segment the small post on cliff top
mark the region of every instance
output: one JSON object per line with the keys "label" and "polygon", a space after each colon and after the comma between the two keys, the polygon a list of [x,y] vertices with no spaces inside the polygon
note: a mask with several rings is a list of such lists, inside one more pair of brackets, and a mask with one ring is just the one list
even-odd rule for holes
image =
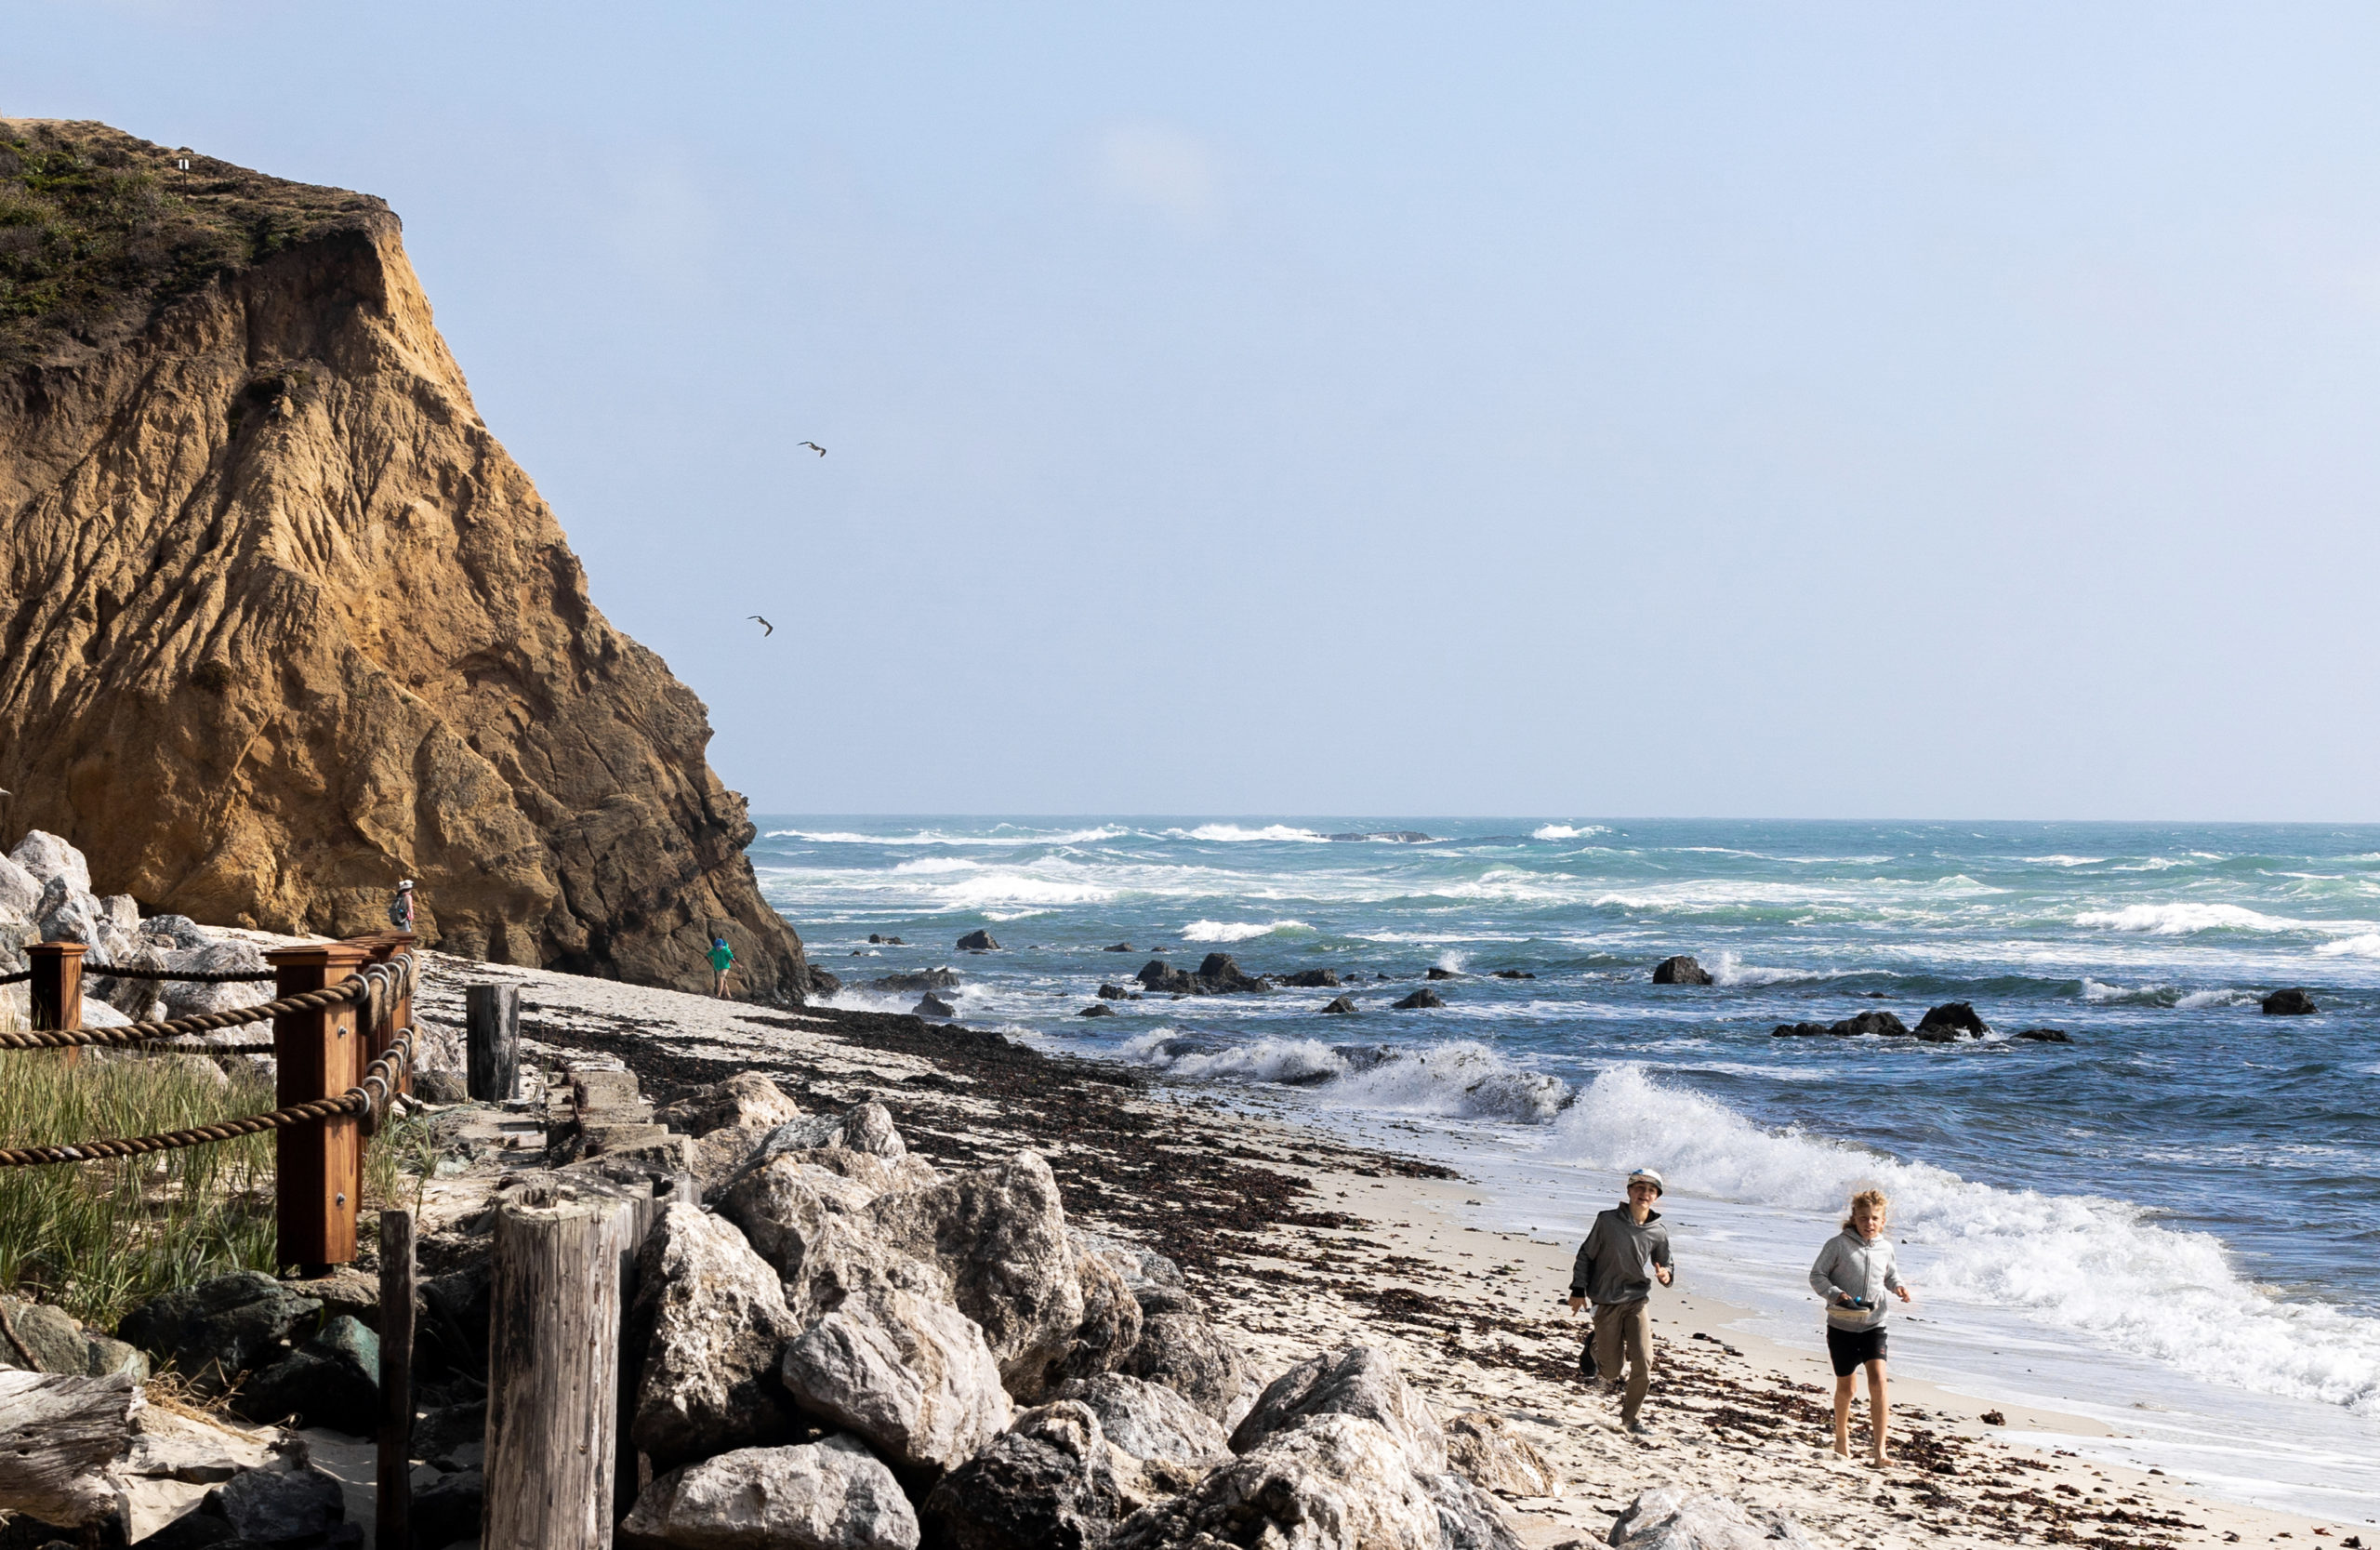
{"label": "small post on cliff top", "polygon": [[474,984],[466,987],[467,1055],[467,1093],[473,1101],[500,1103],[513,1100],[518,1089],[520,987],[516,985]]}
{"label": "small post on cliff top", "polygon": [[[355,1116],[346,1115],[276,1131],[278,1265],[301,1266],[316,1276],[356,1258],[357,1217],[361,1195],[360,1129]],[[337,1096],[359,1082],[365,1062],[361,1053],[355,1004],[351,1002],[325,1009],[284,1013],[273,1019],[277,1105],[282,1106]],[[263,956],[276,971],[275,1000],[337,985],[364,964],[370,948],[352,942],[271,950]]]}
{"label": "small post on cliff top", "polygon": [[[82,1027],[81,1014],[83,960],[88,947],[81,943],[61,941],[39,943],[29,947],[31,978],[28,983],[31,1028],[42,1031],[78,1031]],[[79,1060],[80,1048],[69,1047],[64,1053],[70,1065]]]}

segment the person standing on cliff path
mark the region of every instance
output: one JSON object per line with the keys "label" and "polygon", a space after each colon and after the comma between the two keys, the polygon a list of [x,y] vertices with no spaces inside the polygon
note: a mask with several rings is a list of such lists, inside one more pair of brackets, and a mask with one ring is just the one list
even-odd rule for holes
{"label": "person standing on cliff path", "polygon": [[400,882],[389,907],[389,919],[394,930],[403,933],[413,933],[415,929],[415,881],[408,879]]}
{"label": "person standing on cliff path", "polygon": [[1624,1356],[1627,1371],[1621,1403],[1621,1424],[1632,1435],[1648,1433],[1640,1412],[1649,1390],[1653,1342],[1649,1325],[1649,1297],[1654,1281],[1668,1287],[1674,1277],[1668,1231],[1653,1204],[1665,1191],[1659,1172],[1641,1168],[1628,1176],[1625,1203],[1598,1213],[1575,1259],[1568,1305],[1573,1318],[1590,1300],[1593,1305],[1590,1354],[1606,1389],[1620,1385]]}
{"label": "person standing on cliff path", "polygon": [[1833,1407],[1834,1452],[1849,1458],[1849,1416],[1856,1376],[1862,1367],[1866,1369],[1871,1418],[1871,1465],[1883,1468],[1887,1462],[1886,1292],[1909,1303],[1912,1292],[1897,1276],[1893,1243],[1884,1234],[1890,1203],[1882,1190],[1869,1189],[1856,1193],[1841,1232],[1823,1246],[1809,1274],[1809,1285],[1826,1303],[1828,1349],[1837,1381]]}
{"label": "person standing on cliff path", "polygon": [[734,953],[725,936],[720,935],[714,937],[707,958],[714,974],[714,995],[721,998],[728,997],[727,982],[734,960]]}

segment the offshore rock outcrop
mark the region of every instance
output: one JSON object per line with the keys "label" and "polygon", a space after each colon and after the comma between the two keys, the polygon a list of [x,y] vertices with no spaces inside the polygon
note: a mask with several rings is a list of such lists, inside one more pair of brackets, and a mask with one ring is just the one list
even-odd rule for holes
{"label": "offshore rock outcrop", "polygon": [[730,937],[742,995],[795,1000],[813,986],[800,940],[760,898],[744,848],[754,834],[743,803],[707,767],[706,709],[657,657],[606,622],[551,510],[481,419],[401,245],[399,221],[378,199],[273,179],[192,153],[185,174],[168,151],[96,124],[0,119],[0,198],[20,213],[1,248],[0,438],[0,783],[15,792],[11,820],[68,839],[89,856],[92,890],[216,923],[342,935],[384,928],[383,903],[398,878],[420,879],[420,930],[433,945],[468,955],[699,990],[710,935]]}

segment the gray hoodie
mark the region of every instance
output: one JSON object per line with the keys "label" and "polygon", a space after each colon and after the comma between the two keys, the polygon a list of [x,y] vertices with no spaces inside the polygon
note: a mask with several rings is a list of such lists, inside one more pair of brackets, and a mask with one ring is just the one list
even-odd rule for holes
{"label": "gray hoodie", "polygon": [[1670,1267],[1672,1261],[1668,1233],[1659,1212],[1650,1212],[1642,1225],[1632,1222],[1626,1205],[1600,1212],[1574,1261],[1571,1292],[1601,1306],[1649,1299],[1655,1266]]}
{"label": "gray hoodie", "polygon": [[[1809,1274],[1809,1285],[1827,1304],[1827,1318],[1831,1326],[1848,1331],[1862,1331],[1877,1327],[1886,1321],[1886,1293],[1898,1291],[1902,1284],[1897,1273],[1893,1241],[1882,1234],[1871,1241],[1847,1228],[1824,1244]],[[1865,1299],[1871,1305],[1865,1309],[1845,1308],[1835,1304],[1838,1294]]]}

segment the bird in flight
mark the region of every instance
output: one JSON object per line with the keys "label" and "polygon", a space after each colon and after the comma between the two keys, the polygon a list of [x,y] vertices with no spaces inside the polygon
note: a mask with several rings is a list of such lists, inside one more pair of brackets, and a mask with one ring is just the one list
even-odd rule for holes
{"label": "bird in flight", "polygon": [[774,626],[762,616],[756,615],[747,616],[751,619],[763,624],[764,629],[764,638],[774,633]]}
{"label": "bird in flight", "polygon": [[813,442],[804,441],[800,445],[813,449],[821,458],[826,455],[826,449]]}

